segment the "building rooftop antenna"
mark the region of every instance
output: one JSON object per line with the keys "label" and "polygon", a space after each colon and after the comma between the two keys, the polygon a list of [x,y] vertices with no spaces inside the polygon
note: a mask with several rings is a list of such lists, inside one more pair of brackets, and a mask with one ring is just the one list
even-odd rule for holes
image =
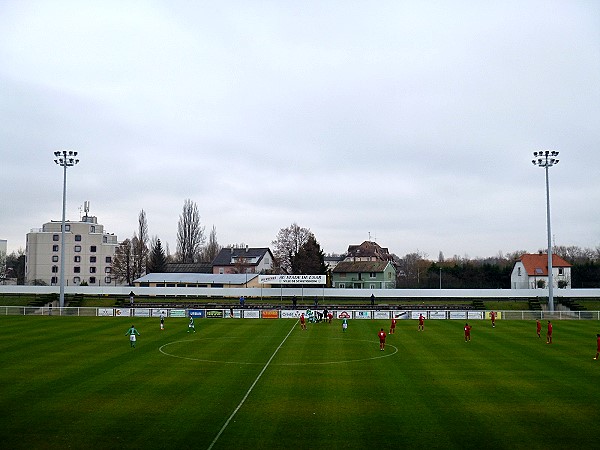
{"label": "building rooftop antenna", "polygon": [[85,215],[84,218],[87,219],[89,211],[90,202],[89,201],[85,201],[84,204],[84,211]]}

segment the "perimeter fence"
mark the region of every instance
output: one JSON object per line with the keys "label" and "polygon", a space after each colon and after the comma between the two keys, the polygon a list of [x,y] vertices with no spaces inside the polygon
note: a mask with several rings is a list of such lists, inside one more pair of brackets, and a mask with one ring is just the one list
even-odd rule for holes
{"label": "perimeter fence", "polygon": [[[306,309],[269,309],[207,308],[130,308],[104,307],[62,307],[0,306],[0,316],[61,316],[84,317],[158,317],[162,315],[166,317],[177,317],[249,319],[297,319],[303,313],[316,321],[327,320],[326,316],[319,311],[307,313]],[[421,315],[428,320],[484,320],[490,318],[490,310],[420,310],[403,310],[335,308],[329,311],[332,319],[382,320],[395,318],[399,320],[416,319]],[[513,310],[501,310],[495,311],[497,320],[600,320],[600,311],[577,311],[561,310],[552,312],[543,310],[539,311],[525,310],[521,311]]]}

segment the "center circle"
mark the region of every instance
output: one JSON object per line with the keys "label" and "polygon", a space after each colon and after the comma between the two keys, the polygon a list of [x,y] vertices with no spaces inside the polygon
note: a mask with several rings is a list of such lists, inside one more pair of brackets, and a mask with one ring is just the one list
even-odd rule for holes
{"label": "center circle", "polygon": [[[188,344],[199,341],[223,340],[224,339],[241,340],[241,338],[226,338],[221,337],[217,338],[203,338],[179,340],[164,344],[158,350],[166,356],[186,360],[203,362],[221,364],[248,365],[259,365],[263,366],[269,361],[259,362],[252,362],[236,360],[228,360],[212,359],[192,356],[185,354],[185,349]],[[317,365],[345,364],[386,358],[394,355],[399,352],[397,347],[387,343],[385,347],[391,347],[394,352],[387,352],[374,356],[354,358],[347,358],[342,360],[320,361],[305,361],[284,363],[272,362],[269,365],[280,366],[294,366]],[[375,349],[379,351],[378,342],[370,340],[331,338],[332,339],[367,343]],[[179,347],[184,354],[177,354],[175,347]]]}

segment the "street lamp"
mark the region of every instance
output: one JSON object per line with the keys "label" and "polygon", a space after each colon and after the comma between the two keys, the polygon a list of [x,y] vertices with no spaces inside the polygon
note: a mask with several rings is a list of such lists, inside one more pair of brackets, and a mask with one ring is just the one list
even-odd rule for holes
{"label": "street lamp", "polygon": [[532,163],[537,166],[545,168],[546,192],[547,234],[548,256],[548,305],[549,311],[554,311],[553,290],[552,255],[551,230],[550,211],[549,176],[549,171],[548,169],[559,162],[557,158],[559,151],[549,150],[534,152],[533,154],[535,159],[532,160]]}
{"label": "street lamp", "polygon": [[63,167],[63,186],[62,209],[61,243],[60,270],[60,289],[59,306],[62,312],[64,305],[64,291],[65,279],[64,275],[65,259],[65,225],[66,203],[66,190],[67,168],[76,165],[79,161],[79,159],[75,159],[78,153],[74,151],[66,150],[53,152],[55,157],[54,162],[58,165]]}

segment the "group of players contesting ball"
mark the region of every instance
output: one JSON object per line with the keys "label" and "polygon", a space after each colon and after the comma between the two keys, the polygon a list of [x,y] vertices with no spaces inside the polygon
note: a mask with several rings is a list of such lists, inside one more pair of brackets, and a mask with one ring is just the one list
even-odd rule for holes
{"label": "group of players contesting ball", "polygon": [[[133,324],[127,331],[125,335],[129,337],[130,343],[130,347],[135,348],[137,338],[140,334]],[[382,327],[378,333],[380,347],[380,351],[384,351],[387,334]],[[549,319],[547,323],[546,344],[552,344],[552,339],[553,327],[552,323]],[[464,331],[464,338],[467,343],[471,341],[471,325],[465,322]],[[307,320],[303,312],[299,318],[301,330],[307,330],[306,324]],[[418,320],[418,331],[424,331],[424,323],[425,317],[420,313]],[[191,315],[188,326],[188,332],[195,332],[194,318]],[[490,311],[490,318],[492,326],[494,329],[497,315],[496,311]],[[539,318],[536,322],[536,331],[538,338],[541,338],[541,330],[542,326]],[[597,360],[600,355],[600,332],[597,336],[597,351],[594,360]],[[392,317],[390,327],[389,334],[394,334],[396,326],[396,319]],[[348,328],[348,322],[346,318],[342,318],[342,331],[345,332]],[[333,316],[330,312],[325,312],[323,315],[330,324]],[[164,331],[164,315],[160,314],[160,329]]]}

